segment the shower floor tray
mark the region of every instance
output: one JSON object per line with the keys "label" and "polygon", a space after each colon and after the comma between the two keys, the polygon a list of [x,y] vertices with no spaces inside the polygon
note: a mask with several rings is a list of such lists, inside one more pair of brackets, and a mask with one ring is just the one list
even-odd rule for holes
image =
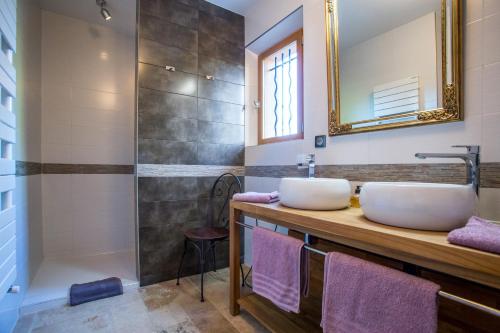
{"label": "shower floor tray", "polygon": [[44,259],[30,285],[21,308],[21,314],[26,314],[66,304],[68,299],[69,289],[72,283],[83,283],[111,277],[117,277],[121,279],[126,293],[127,290],[138,288],[139,284],[136,277],[135,268],[135,256],[133,251],[113,253],[82,257],[54,258]]}

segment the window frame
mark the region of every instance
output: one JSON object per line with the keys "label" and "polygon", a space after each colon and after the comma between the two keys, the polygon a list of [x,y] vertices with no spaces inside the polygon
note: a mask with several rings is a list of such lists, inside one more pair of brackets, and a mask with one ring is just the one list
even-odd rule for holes
{"label": "window frame", "polygon": [[[304,138],[304,131],[303,92],[303,29],[300,29],[293,33],[263,52],[258,57],[258,98],[260,105],[258,112],[258,145],[295,140],[299,140]],[[263,128],[263,118],[264,107],[263,98],[264,94],[263,73],[263,61],[269,56],[294,41],[296,42],[297,46],[297,119],[298,133],[284,136],[279,136],[268,138],[263,138],[264,133]]]}

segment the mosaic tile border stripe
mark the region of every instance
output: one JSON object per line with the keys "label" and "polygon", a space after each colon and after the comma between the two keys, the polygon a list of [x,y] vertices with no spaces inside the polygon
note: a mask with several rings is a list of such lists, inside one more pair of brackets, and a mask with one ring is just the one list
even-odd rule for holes
{"label": "mosaic tile border stripe", "polygon": [[480,172],[481,172],[480,176],[481,180],[480,185],[481,187],[492,188],[500,188],[500,163],[497,162],[493,163],[481,163],[480,168]]}
{"label": "mosaic tile border stripe", "polygon": [[134,165],[117,165],[95,164],[67,164],[45,163],[21,161],[16,161],[16,176],[25,176],[43,174],[134,174]]}
{"label": "mosaic tile border stripe", "polygon": [[[465,164],[453,164],[380,164],[358,165],[316,165],[316,176],[328,178],[344,178],[354,181],[364,182],[369,181],[412,181],[423,182],[444,183],[465,184]],[[245,176],[264,177],[280,178],[285,177],[303,177],[307,175],[307,170],[298,170],[295,165],[289,165],[275,166],[245,166]],[[495,162],[491,163],[482,163],[480,167],[481,177],[481,187],[494,188],[500,188],[500,162]]]}
{"label": "mosaic tile border stripe", "polygon": [[211,177],[218,176],[224,173],[229,172],[234,174],[237,176],[244,176],[245,172],[245,166],[230,166],[208,165],[174,165],[152,164],[137,164],[137,173],[138,177]]}
{"label": "mosaic tile border stripe", "polygon": [[[372,164],[368,165],[317,165],[317,177],[334,178],[346,178],[353,181],[417,181],[443,183],[452,183],[461,184],[465,183],[465,166],[461,164]],[[295,165],[253,166],[220,166],[198,165],[169,165],[139,164],[137,168],[139,177],[181,177],[185,176],[192,177],[217,176],[224,172],[230,172],[240,176],[269,177],[273,178],[292,177],[305,177],[308,170],[298,170]],[[16,176],[26,176],[42,174],[134,174],[134,165],[73,164],[66,164],[44,163],[25,161],[16,161]],[[500,188],[500,162],[482,163],[480,167],[481,177],[481,187],[492,188]]]}
{"label": "mosaic tile border stripe", "polygon": [[16,161],[16,176],[24,176],[37,175],[42,173],[42,164],[39,162],[20,161]]}
{"label": "mosaic tile border stripe", "polygon": [[94,164],[63,164],[46,163],[42,164],[42,174],[134,174],[134,165],[116,165]]}

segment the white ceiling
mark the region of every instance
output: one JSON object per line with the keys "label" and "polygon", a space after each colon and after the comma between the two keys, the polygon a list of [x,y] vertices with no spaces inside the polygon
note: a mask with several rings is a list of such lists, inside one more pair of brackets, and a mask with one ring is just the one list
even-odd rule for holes
{"label": "white ceiling", "polygon": [[249,8],[253,3],[257,1],[258,0],[206,0],[209,2],[234,12],[244,16]]}
{"label": "white ceiling", "polygon": [[256,54],[259,54],[263,52],[285,38],[298,30],[303,27],[303,7],[301,7],[293,12],[262,35],[248,45],[247,44],[247,49]]}
{"label": "white ceiling", "polygon": [[439,13],[441,0],[369,0],[338,0],[339,12],[339,36],[341,49],[351,47],[385,32],[389,31],[399,26],[414,20],[433,11]]}
{"label": "white ceiling", "polygon": [[60,14],[84,20],[93,23],[105,25],[129,35],[134,35],[136,27],[136,0],[106,0],[108,8],[112,16],[111,21],[104,21],[100,14],[100,7],[96,5],[96,0],[41,0],[41,8],[47,10]]}
{"label": "white ceiling", "polygon": [[[112,14],[112,19],[106,23],[102,18],[100,12],[95,0],[41,0],[41,8],[47,10],[60,14],[84,20],[92,23],[105,25],[122,32],[131,35],[135,35],[136,23],[136,0],[107,0],[107,6]],[[209,2],[237,13],[243,15],[256,0],[209,0]]]}

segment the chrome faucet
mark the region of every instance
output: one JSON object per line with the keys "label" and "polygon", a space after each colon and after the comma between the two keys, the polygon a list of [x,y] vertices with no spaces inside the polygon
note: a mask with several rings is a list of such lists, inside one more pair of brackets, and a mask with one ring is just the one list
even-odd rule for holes
{"label": "chrome faucet", "polygon": [[466,164],[466,171],[467,183],[472,185],[477,194],[479,195],[479,183],[480,177],[479,173],[480,153],[480,147],[476,145],[455,145],[454,148],[466,148],[468,152],[464,154],[454,153],[418,153],[414,156],[421,159],[432,158],[455,158],[462,159]]}
{"label": "chrome faucet", "polygon": [[306,157],[306,161],[308,162],[308,177],[310,178],[314,178],[315,176],[315,156],[314,154],[310,154]]}
{"label": "chrome faucet", "polygon": [[299,169],[303,169],[308,168],[308,178],[314,178],[315,174],[315,155],[313,154],[308,154],[307,156],[306,154],[305,162],[308,164],[302,163],[298,163],[297,165]]}

